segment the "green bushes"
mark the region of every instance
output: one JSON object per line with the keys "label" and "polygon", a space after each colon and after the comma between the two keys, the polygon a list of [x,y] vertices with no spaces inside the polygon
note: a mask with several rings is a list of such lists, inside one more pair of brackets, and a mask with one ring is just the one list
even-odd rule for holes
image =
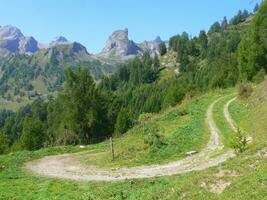
{"label": "green bushes", "polygon": [[247,149],[247,145],[248,141],[247,138],[243,132],[239,129],[238,128],[238,132],[235,134],[231,143],[231,145],[235,150],[238,153],[242,153]]}

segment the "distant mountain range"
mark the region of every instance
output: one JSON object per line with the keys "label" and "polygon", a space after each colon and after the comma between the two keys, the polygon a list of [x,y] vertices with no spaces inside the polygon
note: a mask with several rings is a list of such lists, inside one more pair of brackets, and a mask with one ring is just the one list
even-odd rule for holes
{"label": "distant mountain range", "polygon": [[140,43],[136,43],[128,38],[128,29],[114,31],[107,41],[105,46],[101,52],[97,54],[90,54],[84,46],[77,42],[71,42],[62,36],[56,37],[54,40],[47,44],[39,42],[32,36],[24,36],[22,32],[17,28],[13,26],[0,26],[0,97],[6,98],[12,101],[20,101],[20,99],[52,93],[61,89],[64,79],[64,69],[69,68],[74,69],[78,67],[88,68],[96,81],[105,75],[113,74],[120,64],[130,59],[143,54],[146,50],[152,55],[158,54],[158,47],[162,40],[158,37],[152,41],[147,41]]}
{"label": "distant mountain range", "polygon": [[[58,45],[71,45],[74,43],[69,41],[64,37],[62,36],[57,37],[52,41],[48,45],[37,41],[34,37],[30,36],[24,36],[22,32],[16,27],[8,25],[9,26],[0,26],[0,56],[5,57],[11,54],[24,54],[31,55],[43,50],[46,49],[52,48]],[[95,58],[99,59],[103,58],[106,62],[109,59],[126,60],[135,56],[140,55],[147,51],[152,55],[158,54],[158,46],[162,41],[159,35],[154,41],[145,41],[141,43],[136,43],[128,38],[128,28],[127,29],[114,31],[107,41],[105,46],[102,51],[94,56]],[[86,49],[83,45],[76,42],[73,42],[78,46],[82,47],[82,49]]]}

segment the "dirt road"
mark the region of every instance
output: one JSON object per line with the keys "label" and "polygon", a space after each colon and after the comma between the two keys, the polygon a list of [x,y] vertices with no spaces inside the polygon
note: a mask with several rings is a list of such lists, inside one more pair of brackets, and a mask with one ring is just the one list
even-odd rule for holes
{"label": "dirt road", "polygon": [[[128,179],[148,178],[162,176],[169,176],[194,171],[200,171],[220,164],[221,163],[234,156],[234,151],[230,150],[226,152],[224,151],[218,155],[217,153],[223,149],[223,146],[219,136],[219,132],[214,121],[212,112],[214,105],[222,98],[219,98],[210,105],[207,111],[206,119],[211,135],[208,144],[203,150],[196,154],[180,160],[160,165],[155,165],[132,167],[123,167],[106,169],[95,166],[90,166],[84,165],[79,162],[80,153],[72,154],[68,154],[49,156],[27,163],[26,162],[26,167],[34,173],[39,175],[44,176],[77,180],[96,181],[118,181]],[[229,119],[230,114],[224,110],[225,117]],[[228,112],[228,103],[227,109]]]}

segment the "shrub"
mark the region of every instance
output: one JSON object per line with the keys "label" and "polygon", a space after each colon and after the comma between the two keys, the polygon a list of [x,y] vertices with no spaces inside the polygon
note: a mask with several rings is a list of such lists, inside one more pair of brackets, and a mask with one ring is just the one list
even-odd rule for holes
{"label": "shrub", "polygon": [[263,81],[266,73],[264,69],[262,69],[253,77],[253,81],[256,83],[259,83]]}
{"label": "shrub", "polygon": [[253,90],[250,84],[246,83],[243,83],[239,85],[238,88],[238,96],[242,99],[246,99],[251,96]]}
{"label": "shrub", "polygon": [[232,141],[231,145],[235,150],[237,153],[241,153],[245,151],[247,148],[247,138],[244,133],[240,130],[238,128],[238,130],[235,136]]}
{"label": "shrub", "polygon": [[153,149],[151,150],[159,149],[165,146],[167,144],[164,141],[164,137],[159,133],[155,132],[157,133],[153,132],[155,133],[149,133],[145,139],[144,141],[146,145],[147,144]]}
{"label": "shrub", "polygon": [[80,143],[80,141],[78,135],[76,134],[71,130],[64,129],[61,134],[56,141],[56,144],[59,145],[76,145]]}
{"label": "shrub", "polygon": [[138,122],[139,124],[143,124],[149,121],[153,115],[152,113],[143,113],[139,115]]}

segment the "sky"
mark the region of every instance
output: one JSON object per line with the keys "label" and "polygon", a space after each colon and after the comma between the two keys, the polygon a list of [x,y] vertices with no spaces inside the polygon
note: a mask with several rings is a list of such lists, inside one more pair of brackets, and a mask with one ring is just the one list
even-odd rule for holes
{"label": "sky", "polygon": [[263,0],[0,0],[0,25],[12,25],[18,27],[24,35],[33,37],[40,42],[48,43],[55,37],[61,35],[65,36],[68,40],[79,42],[85,46],[90,53],[97,53],[103,48],[108,37],[114,30],[129,28],[129,38],[137,42],[141,42],[145,40],[152,40],[159,36],[164,40],[168,40],[172,36],[180,33],[184,31],[188,32],[191,36],[197,35],[201,29],[207,30],[213,22],[222,20],[225,15],[229,19],[236,14],[239,9],[245,9],[252,11],[256,3]]}

